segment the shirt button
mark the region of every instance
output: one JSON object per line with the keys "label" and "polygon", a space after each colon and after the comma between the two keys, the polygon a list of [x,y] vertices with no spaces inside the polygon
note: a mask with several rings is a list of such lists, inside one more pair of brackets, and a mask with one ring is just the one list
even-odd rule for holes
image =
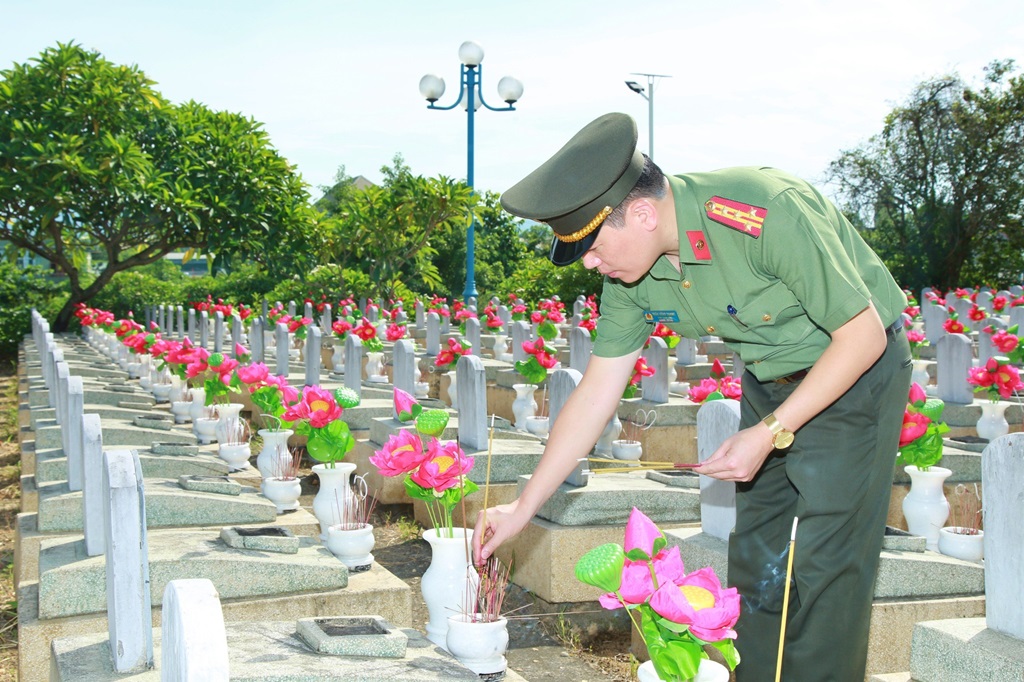
{"label": "shirt button", "polygon": [[708,333],[714,333],[715,331],[715,327],[713,326],[708,326],[707,329]]}
{"label": "shirt button", "polygon": [[684,280],[682,283],[682,287],[685,289],[689,289],[691,286],[691,282],[688,280]]}
{"label": "shirt button", "polygon": [[768,322],[771,321],[772,318],[770,314],[764,314],[762,318],[764,322]]}

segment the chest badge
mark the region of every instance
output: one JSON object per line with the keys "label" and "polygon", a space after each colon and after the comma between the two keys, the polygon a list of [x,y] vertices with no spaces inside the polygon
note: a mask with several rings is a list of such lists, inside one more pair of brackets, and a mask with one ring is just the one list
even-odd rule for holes
{"label": "chest badge", "polygon": [[756,238],[760,235],[767,213],[767,209],[716,196],[714,196],[705,203],[704,208],[709,219],[742,232]]}

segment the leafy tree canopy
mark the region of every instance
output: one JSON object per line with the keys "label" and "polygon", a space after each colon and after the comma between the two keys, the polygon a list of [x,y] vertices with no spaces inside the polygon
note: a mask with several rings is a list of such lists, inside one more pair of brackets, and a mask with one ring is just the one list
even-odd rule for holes
{"label": "leafy tree canopy", "polygon": [[[302,180],[274,149],[258,123],[239,114],[212,111],[197,102],[172,106],[137,67],[113,64],[94,52],[73,44],[62,44],[0,74],[0,238],[49,260],[68,280],[70,297],[53,324],[56,331],[66,328],[75,305],[102,290],[117,272],[153,262],[178,248],[213,254],[223,263],[234,256],[299,268],[306,249],[289,247],[314,240],[316,216]],[[103,263],[93,279],[84,268],[87,252]]]}
{"label": "leafy tree canopy", "polygon": [[1024,233],[1021,223],[1024,212],[1024,79],[1015,74],[1012,60],[990,63],[980,87],[970,87],[956,74],[934,78],[918,85],[908,99],[887,116],[883,130],[860,148],[845,152],[829,166],[828,179],[841,189],[845,207],[863,229],[862,233],[888,265],[899,283],[916,289],[929,285],[946,289],[963,284],[1003,285],[1019,281],[1024,270]]}

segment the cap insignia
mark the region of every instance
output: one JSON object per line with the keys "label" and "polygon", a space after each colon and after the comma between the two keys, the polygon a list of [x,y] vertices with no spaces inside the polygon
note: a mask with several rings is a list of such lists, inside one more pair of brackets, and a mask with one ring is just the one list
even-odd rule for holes
{"label": "cap insignia", "polygon": [[709,219],[747,234],[755,238],[760,235],[767,213],[767,209],[720,197],[714,196],[705,203],[704,208]]}

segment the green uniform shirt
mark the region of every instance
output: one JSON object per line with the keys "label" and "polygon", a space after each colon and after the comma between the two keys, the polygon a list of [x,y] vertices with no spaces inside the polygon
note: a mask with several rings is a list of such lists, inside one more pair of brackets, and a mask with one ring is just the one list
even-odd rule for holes
{"label": "green uniform shirt", "polygon": [[[674,200],[679,236],[680,273],[663,255],[643,278],[631,284],[605,278],[594,353],[603,357],[619,357],[642,347],[658,320],[687,338],[718,335],[738,354],[750,371],[763,382],[812,366],[830,342],[830,334],[873,302],[884,324],[892,323],[906,306],[906,298],[884,265],[837,208],[808,183],[775,169],[746,167],[668,177]],[[753,209],[755,228],[731,227],[708,216],[707,204],[712,198]]]}

